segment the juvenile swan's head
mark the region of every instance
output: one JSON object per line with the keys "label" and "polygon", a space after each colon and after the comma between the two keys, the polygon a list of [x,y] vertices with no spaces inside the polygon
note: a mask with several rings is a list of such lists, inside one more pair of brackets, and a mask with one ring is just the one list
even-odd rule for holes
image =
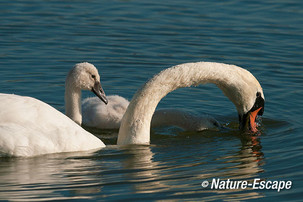
{"label": "juvenile swan's head", "polygon": [[100,76],[96,67],[90,63],[84,62],[83,63],[79,63],[75,65],[71,71],[69,73],[66,80],[66,85],[71,87],[74,88],[82,90],[89,90],[91,91],[97,96],[107,105],[108,101],[102,88],[100,81]]}

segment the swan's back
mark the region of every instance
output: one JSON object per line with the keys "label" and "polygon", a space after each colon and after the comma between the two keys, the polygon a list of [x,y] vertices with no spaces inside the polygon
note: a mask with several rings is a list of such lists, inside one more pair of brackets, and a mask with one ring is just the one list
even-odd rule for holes
{"label": "swan's back", "polygon": [[171,126],[176,126],[181,128],[187,131],[201,131],[209,129],[218,129],[222,126],[221,125],[216,119],[211,116],[207,115],[196,115],[192,113],[177,109],[160,109],[155,111],[152,118],[151,125],[152,128],[156,127]]}
{"label": "swan's back", "polygon": [[[82,123],[86,126],[102,129],[119,129],[121,122],[121,120],[129,104],[129,101],[122,97],[117,95],[107,96],[108,102],[107,106],[102,102],[100,102],[100,99],[96,97],[90,97],[85,99],[82,103],[82,109],[83,121]],[[211,116],[198,116],[186,111],[177,109],[161,109],[154,112],[151,124],[152,128],[158,127],[169,126],[176,126],[188,131],[201,131],[207,129],[218,129],[220,126],[219,122]]]}
{"label": "swan's back", "polygon": [[99,139],[86,131],[66,116],[49,105],[33,98],[7,94],[0,94],[0,155],[15,156],[32,156],[50,153],[64,152],[81,151],[95,149],[106,146]]}
{"label": "swan's back", "polygon": [[108,102],[107,106],[96,97],[93,97],[87,98],[82,102],[82,106],[83,124],[86,126],[105,129],[119,129],[121,121],[122,118],[128,106],[129,102],[129,101],[122,97],[117,95],[110,95],[112,96],[107,96]]}

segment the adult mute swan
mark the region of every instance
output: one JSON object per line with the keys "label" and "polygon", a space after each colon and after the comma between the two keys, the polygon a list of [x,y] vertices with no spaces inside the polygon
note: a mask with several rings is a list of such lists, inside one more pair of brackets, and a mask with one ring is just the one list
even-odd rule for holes
{"label": "adult mute swan", "polygon": [[199,62],[195,63],[188,63],[175,66],[162,71],[147,82],[139,89],[133,97],[123,117],[119,131],[117,145],[138,144],[150,144],[150,125],[153,114],[159,101],[170,92],[179,88],[208,83],[215,83],[233,103],[237,110],[240,124],[239,128],[242,130],[248,130],[252,132],[257,132],[256,117],[263,114],[264,108],[264,95],[261,86],[255,77],[248,71],[237,66],[219,63],[207,62]]}
{"label": "adult mute swan", "polygon": [[[109,104],[105,104],[96,97],[90,97],[83,100],[82,105],[82,109],[83,125],[95,128],[102,129],[119,129],[121,122],[123,116],[129,104],[128,100],[120,96],[116,95],[107,95],[108,103]],[[169,126],[176,126],[181,128],[187,131],[201,131],[207,129],[217,129],[221,127],[220,123],[214,118],[210,116],[205,116],[192,114],[192,113],[177,109],[160,109],[155,111],[152,118],[151,125],[152,128],[158,127]]]}
{"label": "adult mute swan", "polygon": [[82,128],[77,124],[81,124],[81,90],[90,90],[96,94],[103,102],[108,103],[100,83],[100,77],[96,68],[92,64],[86,63],[80,63],[75,65],[68,75],[66,81],[66,91],[65,95],[66,113],[68,117],[54,108],[47,104],[34,98],[21,96],[10,94],[0,94],[0,156],[33,156],[51,153],[79,151],[83,151],[105,147],[104,143],[100,139],[89,133]]}

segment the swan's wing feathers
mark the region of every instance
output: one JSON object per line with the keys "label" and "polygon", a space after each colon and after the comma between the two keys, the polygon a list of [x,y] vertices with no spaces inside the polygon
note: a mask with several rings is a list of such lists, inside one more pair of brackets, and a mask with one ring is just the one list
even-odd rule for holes
{"label": "swan's wing feathers", "polygon": [[117,95],[110,95],[112,96],[107,96],[108,102],[107,106],[103,102],[102,103],[98,97],[87,98],[83,101],[82,106],[83,124],[87,126],[103,129],[119,129],[121,121],[122,118],[128,106],[129,102],[129,101],[122,97]]}
{"label": "swan's wing feathers", "polygon": [[99,148],[105,146],[100,140],[83,129],[66,116],[49,105],[33,98],[13,95],[0,94],[0,153],[15,156],[31,156],[49,153],[79,151]]}

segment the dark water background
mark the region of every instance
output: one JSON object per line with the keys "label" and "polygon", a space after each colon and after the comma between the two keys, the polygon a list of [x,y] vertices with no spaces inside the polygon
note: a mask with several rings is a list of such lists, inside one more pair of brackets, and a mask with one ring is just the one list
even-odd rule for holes
{"label": "dark water background", "polygon": [[[128,0],[100,1],[94,0],[82,1],[52,0],[48,1],[28,0],[0,1],[0,92],[32,96],[50,104],[61,111],[64,112],[64,80],[67,72],[75,63],[86,61],[96,64],[101,74],[103,87],[108,95],[117,94],[130,99],[137,89],[151,76],[163,69],[180,63],[202,61],[211,61],[235,64],[251,71],[258,79],[263,87],[266,99],[266,106],[261,128],[261,135],[257,137],[242,138],[237,131],[208,131],[197,133],[181,132],[177,129],[161,132],[153,131],[150,146],[116,147],[114,137],[118,131],[103,131],[96,134],[110,146],[94,153],[57,154],[25,159],[0,159],[0,200],[24,200],[28,201],[41,200],[85,199],[94,200],[195,200],[245,200],[249,199],[274,200],[302,200],[303,184],[302,98],[303,74],[303,1],[294,0],[244,1],[235,0],[222,2],[189,0],[145,1]],[[237,128],[237,116],[235,108],[213,84],[187,89],[180,89],[170,94],[161,101],[159,108],[172,107],[215,116],[223,124],[232,128]],[[291,189],[278,192],[274,190],[214,190],[201,188],[201,182],[215,178],[241,180],[251,180],[258,178],[269,180],[291,180],[293,184]],[[89,92],[83,96],[92,96]]]}

